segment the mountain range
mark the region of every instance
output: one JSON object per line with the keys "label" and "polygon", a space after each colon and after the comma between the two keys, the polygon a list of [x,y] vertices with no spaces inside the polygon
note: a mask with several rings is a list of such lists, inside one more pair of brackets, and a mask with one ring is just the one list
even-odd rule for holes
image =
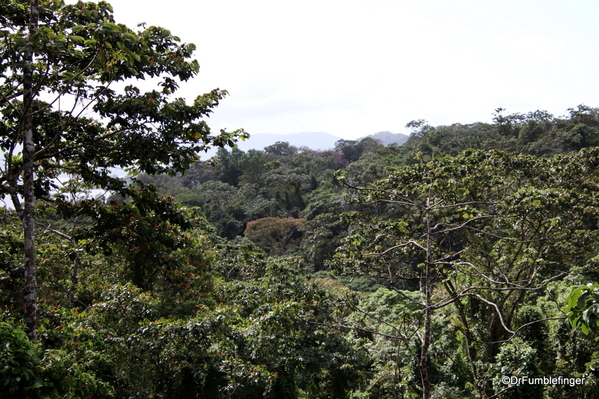
{"label": "mountain range", "polygon": [[[277,142],[289,142],[289,144],[298,148],[307,147],[316,151],[324,151],[334,149],[336,142],[343,139],[325,132],[300,132],[302,133],[284,134],[251,134],[250,138],[244,141],[238,142],[238,148],[245,152],[251,149],[260,150]],[[358,141],[366,137],[371,137],[381,141],[382,144],[386,146],[393,143],[400,145],[404,143],[410,136],[399,133],[392,133],[387,131],[383,131],[356,139]],[[201,158],[214,156],[217,150],[213,149]]]}

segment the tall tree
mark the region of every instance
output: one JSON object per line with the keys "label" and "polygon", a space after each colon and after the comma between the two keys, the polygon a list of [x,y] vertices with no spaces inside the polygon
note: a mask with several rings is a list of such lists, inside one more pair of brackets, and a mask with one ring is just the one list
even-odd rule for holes
{"label": "tall tree", "polygon": [[[213,145],[232,145],[239,137],[244,138],[248,135],[241,130],[213,135],[204,119],[227,93],[218,89],[197,97],[190,105],[183,98],[172,98],[180,83],[187,81],[199,72],[199,64],[191,58],[196,46],[183,43],[168,30],[152,26],[136,31],[114,21],[111,6],[105,2],[83,2],[67,5],[61,0],[7,0],[0,5],[0,90],[2,123],[0,127],[0,147],[3,152],[3,166],[0,170],[0,193],[9,195],[22,222],[25,235],[25,319],[30,338],[35,338],[36,330],[35,224],[34,205],[35,198],[48,203],[61,199],[52,196],[65,176],[75,176],[90,188],[101,188],[127,194],[123,180],[111,176],[111,168],[128,168],[136,172],[173,174],[186,170],[197,158],[197,154]],[[132,84],[150,78],[147,91]]]}
{"label": "tall tree", "polygon": [[33,137],[34,121],[32,105],[35,97],[34,88],[34,54],[36,49],[33,35],[38,30],[39,10],[39,1],[32,0],[30,4],[30,11],[26,45],[23,58],[23,86],[22,141],[23,176],[22,193],[24,200],[24,207],[21,207],[14,186],[11,193],[15,207],[19,212],[24,231],[24,270],[25,276],[24,291],[24,320],[28,330],[30,338],[36,339],[37,299],[37,286],[35,268],[35,243],[34,208],[35,204],[34,187],[34,171],[35,145]]}
{"label": "tall tree", "polygon": [[580,265],[596,247],[597,232],[595,217],[597,210],[599,151],[593,149],[572,155],[546,159],[527,156],[513,156],[500,152],[467,152],[456,158],[447,157],[418,165],[393,169],[388,176],[360,189],[359,201],[369,211],[349,213],[346,218],[353,226],[337,256],[346,272],[388,277],[390,286],[402,294],[406,288],[420,291],[420,298],[414,302],[420,307],[421,322],[415,324],[420,343],[419,371],[423,399],[431,397],[434,383],[431,376],[432,315],[452,305],[461,330],[474,395],[483,398],[499,392],[489,393],[487,364],[493,363],[502,342],[512,339],[525,328],[539,322],[542,318],[520,322],[516,316],[520,307],[544,289],[551,282],[563,278]]}

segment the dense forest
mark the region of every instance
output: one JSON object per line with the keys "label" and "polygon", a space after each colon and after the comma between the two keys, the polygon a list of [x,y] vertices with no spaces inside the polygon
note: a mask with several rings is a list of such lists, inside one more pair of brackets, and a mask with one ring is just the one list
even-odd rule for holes
{"label": "dense forest", "polygon": [[[188,102],[173,95],[180,85],[199,73],[191,44],[183,44],[166,29],[151,26],[135,31],[114,22],[108,3],[9,0],[1,2],[0,59],[0,146],[2,153],[0,183],[5,205],[0,210],[0,385],[3,398],[272,398],[598,398],[599,362],[599,109],[579,104],[558,117],[541,110],[516,115],[497,108],[491,122],[432,127],[421,119],[408,123],[411,134],[406,144],[385,146],[373,138],[338,141],[330,151],[315,151],[280,141],[261,150],[240,151],[234,143],[249,136],[242,130],[213,134],[204,120],[228,93],[217,89]],[[133,85],[142,78],[155,79],[149,91]],[[211,147],[219,147],[216,156],[206,160],[198,156]],[[129,173],[124,177],[113,176],[115,168]]]}

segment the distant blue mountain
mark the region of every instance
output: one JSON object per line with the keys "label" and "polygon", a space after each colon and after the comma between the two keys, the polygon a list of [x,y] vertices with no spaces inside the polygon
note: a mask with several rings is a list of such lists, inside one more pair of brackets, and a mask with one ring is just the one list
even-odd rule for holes
{"label": "distant blue mountain", "polygon": [[[307,147],[313,150],[320,151],[333,150],[337,141],[342,140],[342,138],[323,132],[302,132],[291,134],[251,134],[249,139],[238,142],[238,148],[245,152],[251,149],[260,150],[277,142],[288,142],[293,146],[298,148],[303,147]],[[403,144],[409,137],[404,134],[396,134],[389,132],[380,132],[367,136],[380,140],[383,145],[388,145],[392,143]],[[216,154],[216,149],[213,149],[207,153],[202,155],[202,159],[208,158]]]}
{"label": "distant blue mountain", "polygon": [[405,134],[398,133],[394,133],[387,131],[382,131],[368,136],[376,139],[380,141],[383,145],[387,146],[390,144],[395,144],[400,145],[404,143],[408,140],[409,136]]}

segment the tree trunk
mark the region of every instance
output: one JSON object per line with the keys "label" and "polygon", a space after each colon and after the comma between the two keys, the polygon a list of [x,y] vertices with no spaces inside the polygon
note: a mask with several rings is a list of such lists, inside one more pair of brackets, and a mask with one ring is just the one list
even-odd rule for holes
{"label": "tree trunk", "polygon": [[424,264],[423,276],[420,280],[424,283],[420,291],[423,291],[425,308],[424,311],[424,332],[421,338],[421,349],[419,365],[422,388],[422,399],[429,399],[430,395],[431,385],[429,372],[428,355],[431,340],[432,298],[432,276],[431,276],[433,264],[432,255],[432,244],[431,240],[432,232],[431,219],[430,210],[431,212],[430,198],[427,198],[426,209],[426,232],[427,240],[425,266]]}
{"label": "tree trunk", "polygon": [[37,287],[35,261],[36,250],[35,243],[35,223],[34,207],[35,203],[34,190],[34,160],[35,148],[33,138],[33,102],[34,98],[33,79],[34,46],[32,36],[38,26],[39,12],[39,0],[32,0],[30,4],[30,15],[28,41],[23,72],[23,188],[24,210],[22,214],[22,220],[24,231],[24,320],[30,340],[36,340],[37,308]]}

